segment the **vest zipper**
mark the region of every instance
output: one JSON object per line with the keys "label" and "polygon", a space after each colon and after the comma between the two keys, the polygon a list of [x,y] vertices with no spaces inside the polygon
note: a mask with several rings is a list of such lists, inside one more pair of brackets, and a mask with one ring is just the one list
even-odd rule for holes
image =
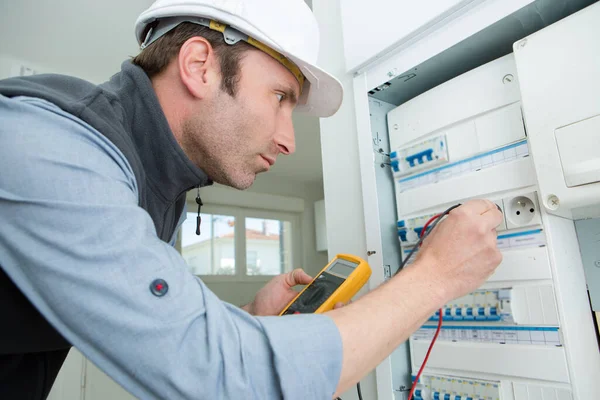
{"label": "vest zipper", "polygon": [[201,207],[203,204],[200,197],[200,186],[198,186],[198,190],[197,195],[195,200],[198,205],[197,219],[196,234],[199,235],[201,234],[200,229],[201,221],[200,210],[201,212]]}

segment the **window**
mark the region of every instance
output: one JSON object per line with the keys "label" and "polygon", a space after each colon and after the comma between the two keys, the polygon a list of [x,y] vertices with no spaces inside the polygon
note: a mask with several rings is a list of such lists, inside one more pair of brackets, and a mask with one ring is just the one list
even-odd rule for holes
{"label": "window", "polygon": [[196,235],[197,214],[188,212],[186,220],[182,226],[181,248],[183,257],[194,274],[199,275],[235,275],[235,244],[234,235],[235,217],[228,215],[221,215],[201,213],[201,226],[200,235]]}
{"label": "window", "polygon": [[299,226],[297,214],[221,206],[204,205],[202,209],[200,235],[196,235],[196,213],[188,212],[181,231],[181,253],[193,273],[214,280],[245,280],[262,279],[290,271],[298,264],[294,257],[299,257],[299,252],[294,250],[299,247],[300,234],[295,231]]}
{"label": "window", "polygon": [[277,275],[285,272],[291,270],[291,255],[292,241],[291,222],[279,220],[254,218],[245,218],[246,248],[246,271],[247,275]]}

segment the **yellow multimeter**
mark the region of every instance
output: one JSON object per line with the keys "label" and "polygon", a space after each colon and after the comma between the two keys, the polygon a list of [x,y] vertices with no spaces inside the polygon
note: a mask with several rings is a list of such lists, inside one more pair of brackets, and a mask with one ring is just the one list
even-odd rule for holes
{"label": "yellow multimeter", "polygon": [[279,315],[297,314],[306,313],[322,313],[333,309],[334,305],[339,302],[346,303],[361,289],[371,276],[371,269],[368,263],[362,259],[353,255],[343,254],[338,254],[334,259],[329,262],[317,275],[283,310]]}

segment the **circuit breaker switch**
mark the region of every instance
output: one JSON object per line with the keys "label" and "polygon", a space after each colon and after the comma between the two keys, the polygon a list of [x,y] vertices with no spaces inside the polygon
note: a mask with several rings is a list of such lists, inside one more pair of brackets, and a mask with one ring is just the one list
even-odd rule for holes
{"label": "circuit breaker switch", "polygon": [[390,154],[390,160],[393,166],[395,175],[402,176],[411,174],[442,164],[447,163],[449,159],[446,143],[446,136],[442,135],[434,138],[427,139],[419,143],[414,143],[403,147],[394,151]]}

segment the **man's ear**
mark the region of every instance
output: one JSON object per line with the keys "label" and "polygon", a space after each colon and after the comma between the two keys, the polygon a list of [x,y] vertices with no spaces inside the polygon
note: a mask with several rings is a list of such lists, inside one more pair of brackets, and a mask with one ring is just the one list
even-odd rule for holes
{"label": "man's ear", "polygon": [[218,84],[220,78],[216,55],[210,43],[204,37],[192,37],[185,42],[180,48],[178,60],[179,73],[183,84],[192,96],[198,98],[204,98],[213,91],[215,84]]}

